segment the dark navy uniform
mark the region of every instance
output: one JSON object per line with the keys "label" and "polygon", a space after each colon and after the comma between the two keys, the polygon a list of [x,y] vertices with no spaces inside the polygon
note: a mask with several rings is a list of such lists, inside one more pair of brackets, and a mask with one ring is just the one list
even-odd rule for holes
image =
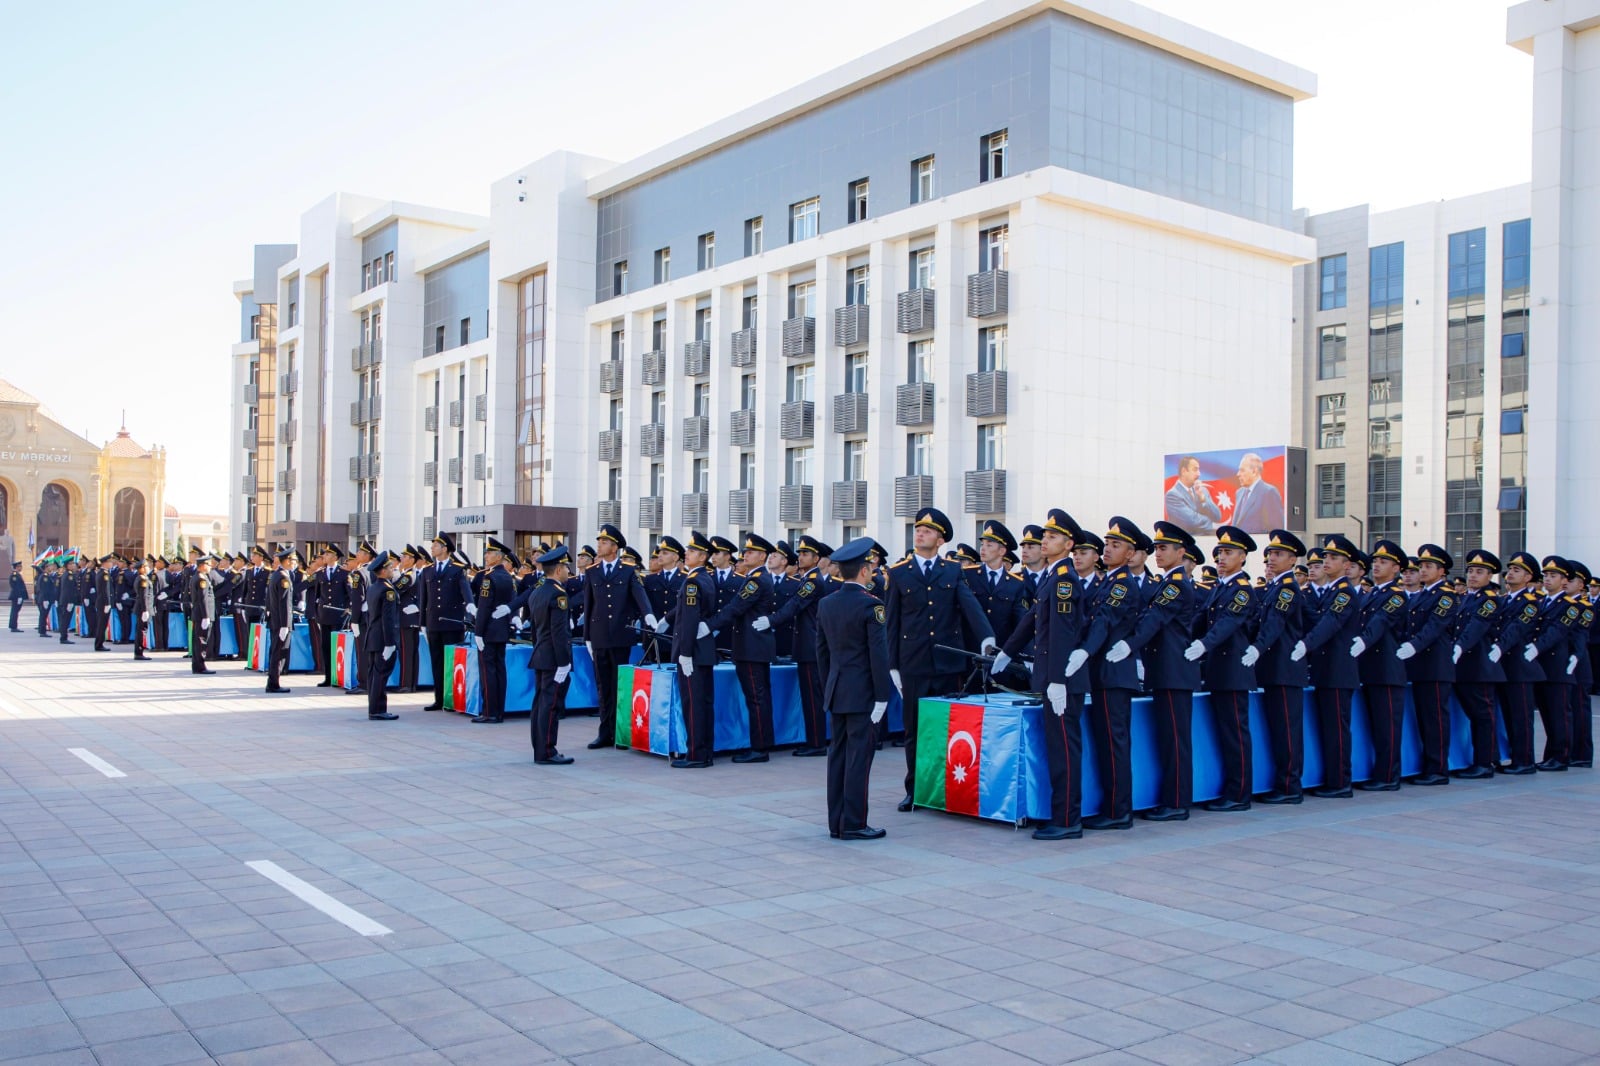
{"label": "dark navy uniform", "polygon": [[[1452,776],[1489,777],[1499,763],[1499,745],[1495,727],[1496,687],[1505,683],[1505,671],[1500,662],[1504,650],[1495,643],[1495,630],[1501,607],[1496,589],[1487,587],[1469,590],[1462,599],[1454,636],[1454,646],[1461,649],[1455,668],[1454,691],[1470,724],[1473,754],[1472,767],[1464,772],[1453,772]],[[1499,559],[1488,552],[1479,550],[1468,555],[1465,565],[1482,567],[1493,573],[1500,573]]]}
{"label": "dark navy uniform", "polygon": [[[639,571],[617,558],[610,563],[598,562],[585,573],[584,592],[585,640],[593,654],[599,705],[598,737],[589,747],[597,748],[614,745],[617,693],[617,669],[628,662],[630,648],[637,640],[635,633],[628,628],[630,613],[641,617],[654,615]],[[606,526],[600,536],[623,546],[620,532]]]}
{"label": "dark navy uniform", "polygon": [[265,594],[265,627],[269,635],[269,656],[266,692],[288,692],[280,684],[281,674],[287,667],[291,643],[294,594],[294,583],[292,574],[286,567],[271,571]]}
{"label": "dark navy uniform", "polygon": [[1249,719],[1249,694],[1256,684],[1254,668],[1243,663],[1245,650],[1253,644],[1250,627],[1255,614],[1255,595],[1250,579],[1241,571],[1219,581],[1207,597],[1195,638],[1206,647],[1202,673],[1215,718],[1223,770],[1222,803],[1244,805],[1251,804],[1253,753]]}
{"label": "dark navy uniform", "polygon": [[[1359,662],[1349,651],[1361,627],[1361,609],[1356,588],[1342,575],[1321,591],[1314,621],[1310,621],[1304,644],[1310,659],[1310,679],[1315,688],[1325,782],[1311,793],[1325,798],[1351,795],[1350,715],[1354,691],[1360,684]],[[1324,552],[1351,558],[1357,549],[1347,538],[1336,534],[1325,541]]]}
{"label": "dark navy uniform", "polygon": [[[145,652],[150,646],[151,626],[157,624],[154,583],[148,573],[136,573],[134,599],[132,613],[134,659],[139,660],[147,659]],[[64,620],[62,625],[65,630],[66,624]]]}
{"label": "dark navy uniform", "polygon": [[[757,756],[766,753],[774,744],[770,681],[770,665],[776,654],[776,637],[771,625],[771,616],[776,609],[772,577],[764,568],[756,568],[745,576],[738,590],[709,623],[711,629],[719,631],[732,630],[732,654],[736,672],[747,707],[749,726],[750,753]],[[758,630],[755,624],[766,618],[767,626]]]}
{"label": "dark navy uniform", "polygon": [[[1533,641],[1539,650],[1545,679],[1535,685],[1535,694],[1546,734],[1544,757],[1538,765],[1539,770],[1560,771],[1569,765],[1571,757],[1571,736],[1569,712],[1570,680],[1568,665],[1576,640],[1583,639],[1579,625],[1582,611],[1562,594],[1546,594],[1541,603]],[[1544,561],[1542,568],[1544,572],[1555,571],[1565,578],[1569,576],[1568,561],[1552,555]]]}
{"label": "dark navy uniform", "polygon": [[[1527,587],[1518,592],[1509,592],[1501,598],[1501,605],[1496,617],[1494,640],[1504,650],[1500,664],[1506,679],[1499,687],[1498,694],[1510,749],[1510,763],[1500,769],[1508,774],[1519,775],[1535,772],[1534,741],[1535,686],[1544,680],[1544,668],[1536,659],[1527,659],[1527,647],[1533,644],[1541,611],[1541,597],[1533,588]],[[1538,561],[1524,553],[1515,553],[1508,562],[1508,566],[1530,567],[1529,574],[1538,574]]]}
{"label": "dark navy uniform", "polygon": [[193,673],[200,674],[210,672],[206,665],[206,659],[216,627],[217,608],[208,572],[202,572],[197,565],[188,582],[187,616],[191,626],[191,668]]}
{"label": "dark navy uniform", "polygon": [[[1571,765],[1591,768],[1593,761],[1593,733],[1589,694],[1594,682],[1590,650],[1596,612],[1594,606],[1583,596],[1569,593],[1567,598],[1580,612],[1579,618],[1574,624],[1573,652],[1578,660],[1574,670],[1569,676],[1569,717],[1571,724]],[[1582,564],[1574,564],[1575,573],[1587,584],[1589,576]]]}
{"label": "dark navy uniform", "polygon": [[348,583],[340,566],[334,564],[320,568],[313,576],[313,583],[316,589],[316,627],[312,630],[314,642],[323,645],[318,663],[323,677],[319,687],[332,687],[333,658],[330,649],[332,635],[350,625],[350,613],[348,609]]}
{"label": "dark navy uniform", "polygon": [[[1170,571],[1161,581],[1151,583],[1150,601],[1127,641],[1133,654],[1141,657],[1151,695],[1157,745],[1162,771],[1157,817],[1176,817],[1191,806],[1193,789],[1191,728],[1193,692],[1201,685],[1201,668],[1184,656],[1203,599],[1181,566]],[[1164,534],[1158,524],[1158,543]]]}
{"label": "dark navy uniform", "polygon": [[[1407,683],[1406,664],[1395,655],[1408,630],[1410,598],[1397,581],[1390,581],[1375,587],[1361,605],[1359,638],[1366,647],[1357,661],[1374,753],[1374,762],[1371,778],[1362,786],[1370,790],[1399,785],[1401,765],[1401,741]],[[1374,551],[1381,553],[1385,550],[1381,541]],[[1329,654],[1338,654],[1339,648],[1332,647]]]}
{"label": "dark navy uniform", "polygon": [[[674,611],[672,656],[678,665],[677,686],[683,708],[687,747],[673,765],[679,768],[709,766],[713,758],[715,678],[714,672],[718,657],[715,633],[708,631],[704,637],[698,636],[699,626],[714,617],[717,591],[714,572],[704,568],[686,570]],[[692,544],[701,537],[695,533]]]}
{"label": "dark navy uniform", "polygon": [[[387,710],[387,683],[400,638],[399,596],[391,581],[377,577],[368,584],[364,615],[368,620],[360,638],[363,654],[361,667],[367,695],[368,720],[391,720],[395,717]],[[387,555],[380,555],[373,565],[374,572],[381,571]]]}
{"label": "dark navy uniform", "polygon": [[[417,598],[423,628],[426,632],[433,680],[433,699],[424,710],[440,710],[443,706],[443,687],[445,682],[443,660],[445,646],[462,644],[467,627],[468,605],[473,603],[472,587],[464,569],[448,559],[444,561],[434,561],[419,569],[416,580],[418,592]],[[447,535],[442,535],[433,542],[442,545],[448,553],[454,550],[453,543]]]}
{"label": "dark navy uniform", "polygon": [[[516,581],[498,562],[488,567],[476,577],[476,607],[474,630],[479,646],[479,671],[482,700],[480,720],[491,724],[503,721],[506,687],[505,648],[511,637],[510,622],[511,604],[516,595]],[[491,537],[489,543],[493,551],[496,543]]]}
{"label": "dark navy uniform", "polygon": [[[1449,702],[1455,679],[1453,652],[1459,597],[1440,579],[1412,597],[1408,611],[1408,630],[1405,644],[1414,652],[1406,661],[1422,748],[1421,783],[1448,783],[1451,726]],[[1423,545],[1419,550],[1419,559],[1442,566],[1446,572],[1453,567],[1453,559],[1437,545]]]}
{"label": "dark navy uniform", "polygon": [[[824,678],[823,702],[831,714],[832,735],[828,756],[828,822],[831,837],[867,830],[869,776],[877,740],[870,717],[875,705],[888,703],[892,687],[886,626],[886,608],[854,581],[841,583],[817,605],[818,667]],[[848,544],[839,550],[849,562],[861,557]]]}
{"label": "dark navy uniform", "polygon": [[[557,678],[559,672],[563,682],[572,665],[571,636],[571,610],[565,588],[558,581],[546,580],[536,585],[527,601],[534,641],[529,667],[536,672],[537,690],[530,723],[530,739],[536,763],[552,763],[560,757],[557,747],[561,685]],[[565,557],[563,547],[554,551]]]}
{"label": "dark navy uniform", "polygon": [[824,598],[838,587],[838,583],[825,578],[815,566],[804,574],[786,602],[779,604],[771,620],[775,629],[789,628],[792,633],[792,655],[797,667],[799,690],[806,734],[804,746],[796,750],[795,754],[821,755],[827,751],[827,729],[825,703],[822,696],[823,677],[818,660],[817,610]]}
{"label": "dark navy uniform", "polygon": [[[21,632],[18,624],[21,608],[28,598],[28,591],[25,580],[20,572],[20,564],[14,566],[9,578],[8,598],[11,602],[9,621],[9,630],[13,632]],[[65,632],[67,625],[64,617],[60,628]]]}
{"label": "dark navy uniform", "polygon": [[963,573],[989,624],[997,644],[1004,645],[1029,611],[1031,602],[1024,580],[1003,569],[992,569],[982,564],[963,567]]}
{"label": "dark navy uniform", "polygon": [[[58,620],[59,642],[63,644],[74,643],[70,638],[74,628],[75,616],[84,600],[84,591],[87,585],[87,572],[76,568],[76,564],[69,564],[70,568],[63,573],[58,588]],[[158,648],[164,648],[165,617],[161,624],[162,634],[158,639]]]}
{"label": "dark navy uniform", "polygon": [[[400,643],[397,653],[401,663],[399,689],[402,693],[416,693],[418,685],[421,617],[419,600],[420,590],[418,579],[420,564],[403,572],[393,581],[400,612]],[[419,549],[413,548],[408,550],[417,564],[424,558]]]}

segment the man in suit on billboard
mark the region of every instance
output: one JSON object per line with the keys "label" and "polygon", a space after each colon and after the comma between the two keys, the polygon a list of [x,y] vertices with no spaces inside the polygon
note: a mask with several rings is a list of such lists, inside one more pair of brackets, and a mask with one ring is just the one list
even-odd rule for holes
{"label": "man in suit on billboard", "polygon": [[1257,453],[1247,453],[1241,458],[1237,473],[1240,488],[1235,498],[1231,524],[1249,533],[1267,533],[1284,521],[1285,515],[1282,496],[1277,488],[1262,478],[1263,461]]}
{"label": "man in suit on billboard", "polygon": [[1200,461],[1193,455],[1181,457],[1177,480],[1165,495],[1165,518],[1195,536],[1212,536],[1222,520],[1220,510],[1205,485],[1200,483]]}

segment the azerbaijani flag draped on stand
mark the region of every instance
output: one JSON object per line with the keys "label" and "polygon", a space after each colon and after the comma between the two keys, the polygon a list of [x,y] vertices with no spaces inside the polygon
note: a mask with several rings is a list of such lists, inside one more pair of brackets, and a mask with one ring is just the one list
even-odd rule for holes
{"label": "azerbaijani flag draped on stand", "polygon": [[254,622],[249,628],[246,668],[253,671],[263,671],[267,669],[270,650],[269,637],[263,624]]}
{"label": "azerbaijani flag draped on stand", "polygon": [[349,690],[356,689],[358,682],[358,638],[349,630],[340,630],[330,637],[330,653],[333,666],[332,673],[333,682],[336,686]]}
{"label": "azerbaijani flag draped on stand", "polygon": [[663,756],[670,754],[670,733],[675,676],[672,671],[633,665],[618,667],[615,744]]}
{"label": "azerbaijani flag draped on stand", "polygon": [[481,714],[481,698],[477,658],[471,645],[461,644],[457,645],[447,645],[444,651],[443,661],[449,683],[444,686],[445,708],[475,716]]}
{"label": "azerbaijani flag draped on stand", "polygon": [[1017,823],[1031,813],[1023,808],[1029,770],[1023,756],[1024,708],[924,699],[919,705],[913,798],[916,805],[989,819]]}

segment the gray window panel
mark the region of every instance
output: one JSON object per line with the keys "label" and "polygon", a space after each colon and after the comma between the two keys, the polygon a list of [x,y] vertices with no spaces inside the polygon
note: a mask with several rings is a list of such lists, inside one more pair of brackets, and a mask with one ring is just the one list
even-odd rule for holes
{"label": "gray window panel", "polygon": [[369,264],[376,260],[383,260],[386,255],[397,252],[398,222],[392,222],[362,239],[362,261]]}
{"label": "gray window panel", "polygon": [[437,331],[444,327],[445,344],[451,348],[450,340],[459,340],[459,322],[469,318],[468,343],[487,338],[489,295],[489,254],[485,250],[429,273],[424,280],[424,302],[423,351],[435,351]]}

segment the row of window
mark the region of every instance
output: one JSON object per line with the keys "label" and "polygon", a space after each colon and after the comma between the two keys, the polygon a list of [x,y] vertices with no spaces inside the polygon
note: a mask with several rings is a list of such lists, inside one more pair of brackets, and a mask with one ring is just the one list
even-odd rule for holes
{"label": "row of window", "polygon": [[381,256],[363,264],[361,290],[365,291],[396,279],[395,260],[395,252],[388,252]]}

